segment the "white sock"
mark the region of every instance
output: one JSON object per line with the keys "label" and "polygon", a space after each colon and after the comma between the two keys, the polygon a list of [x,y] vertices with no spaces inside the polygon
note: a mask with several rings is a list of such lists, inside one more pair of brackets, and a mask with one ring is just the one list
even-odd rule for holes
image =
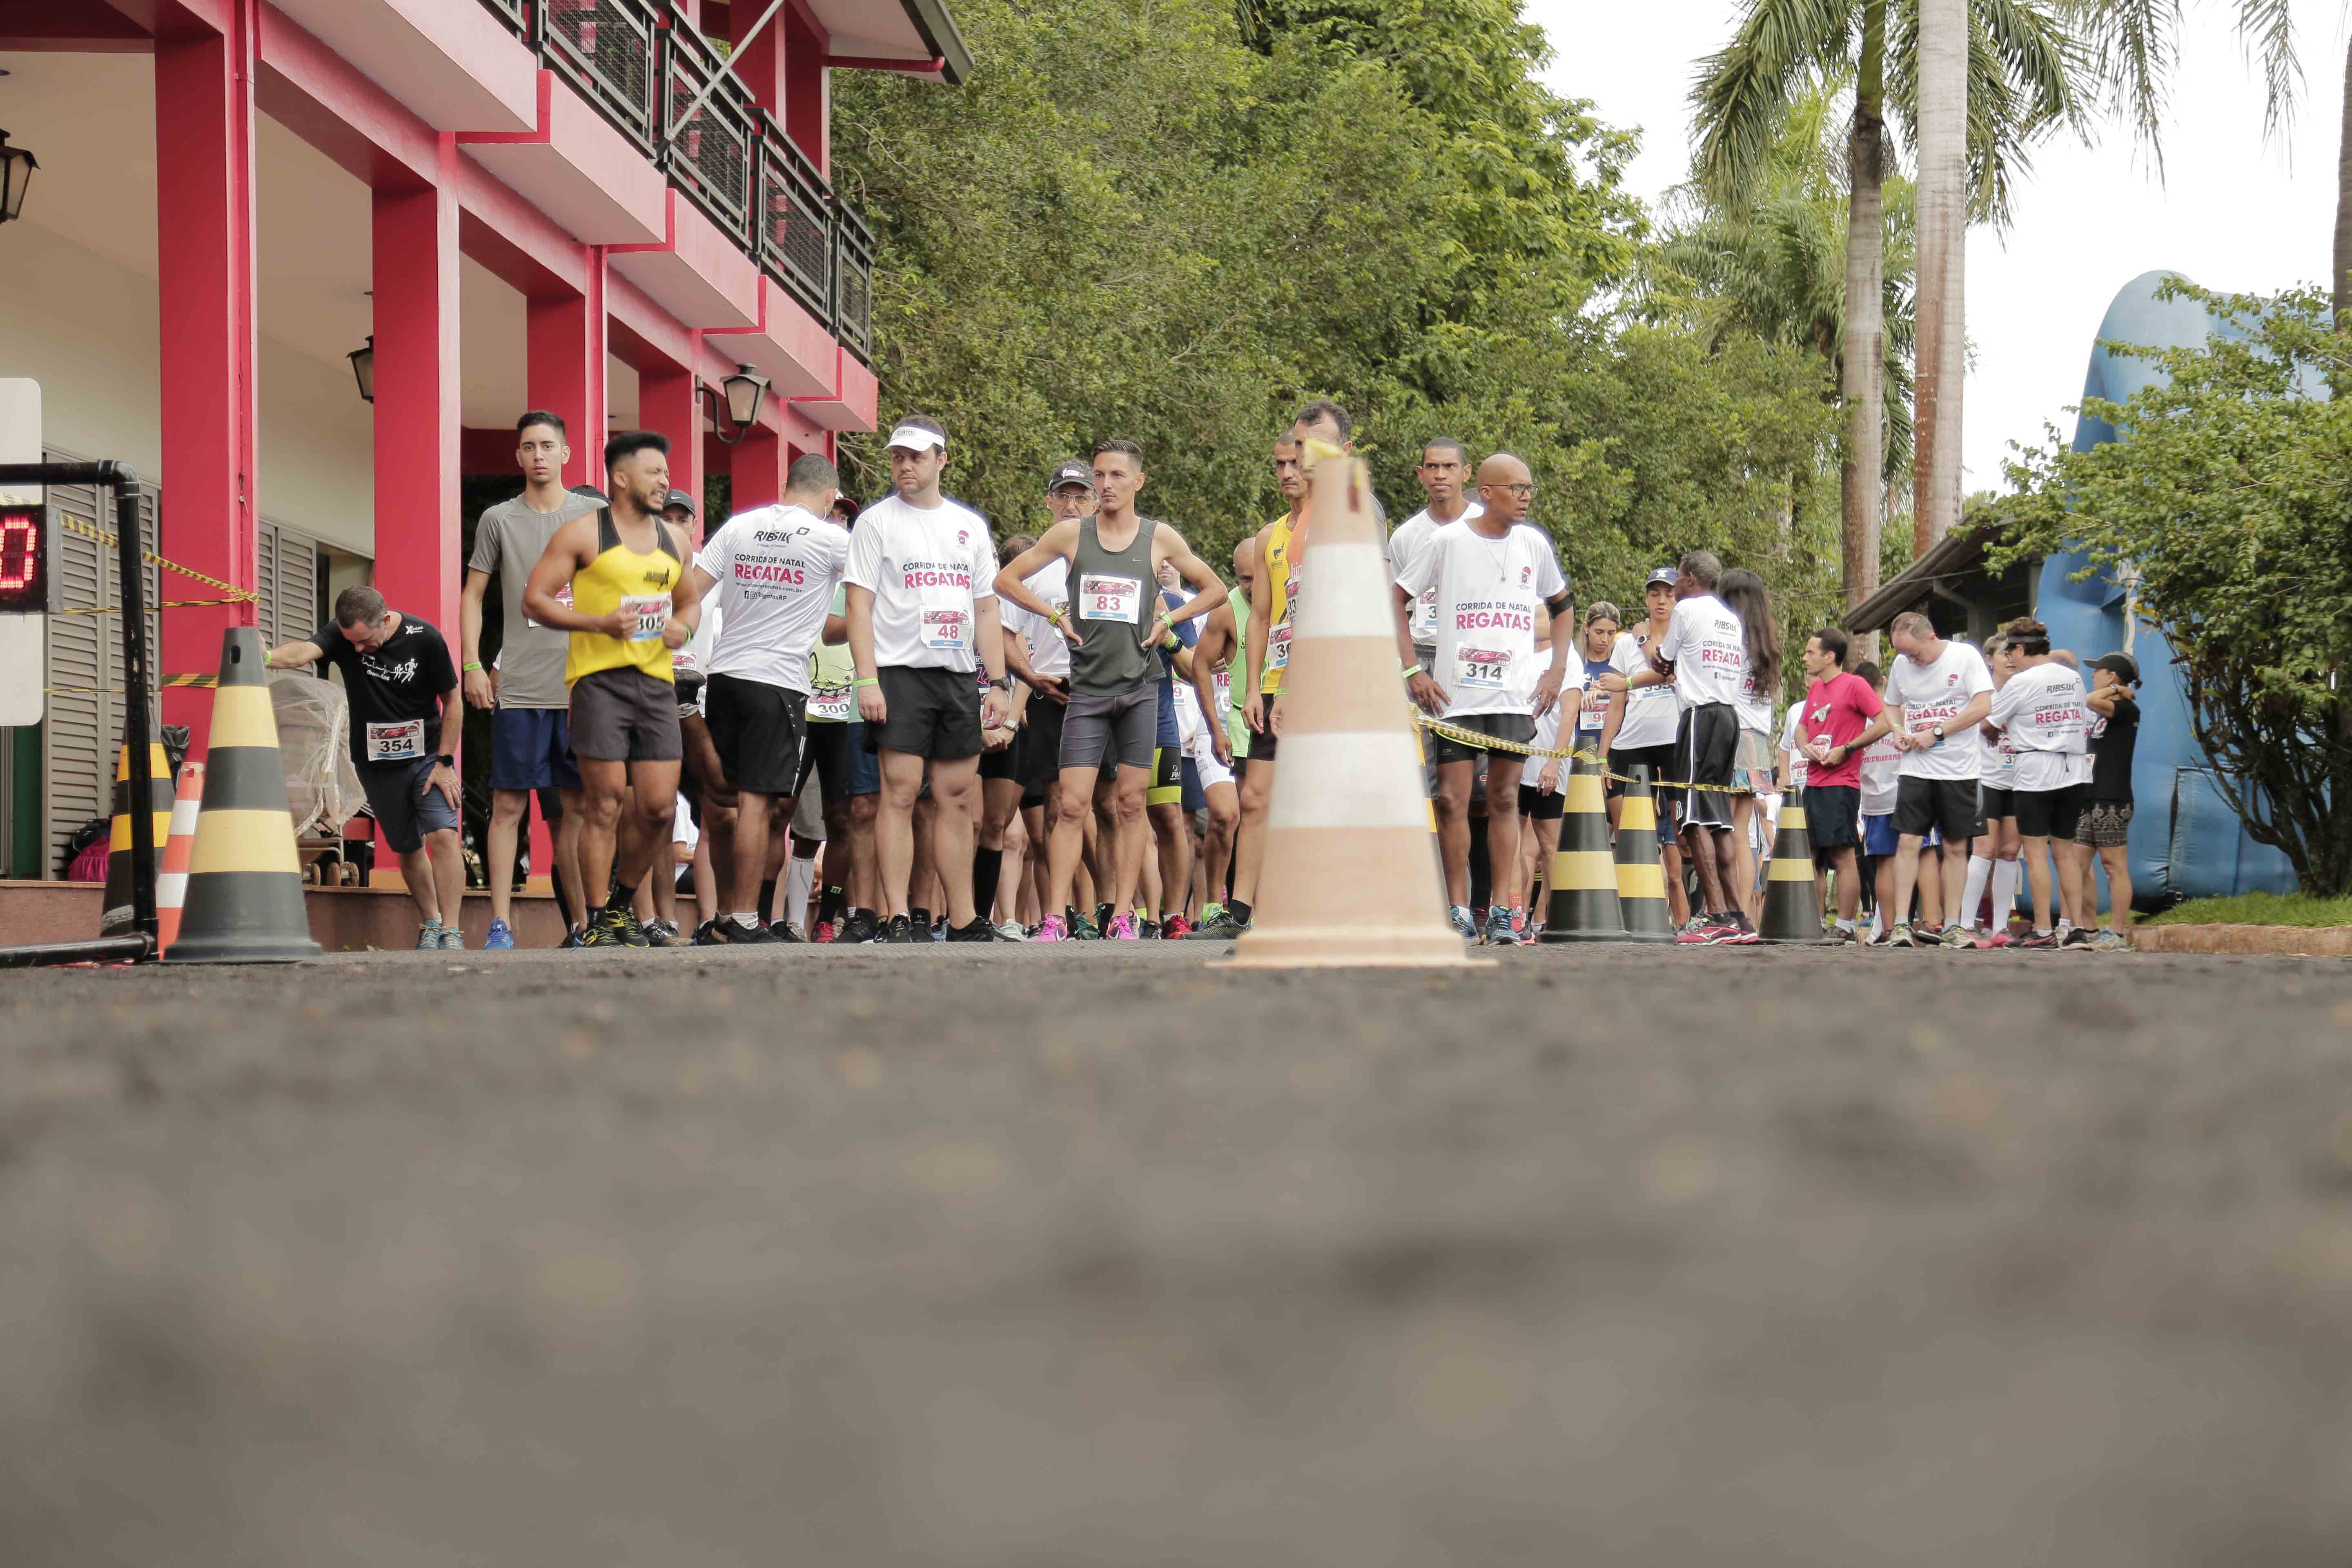
{"label": "white sock", "polygon": [[760,923],[757,911],[746,910],[733,912],[732,919],[738,923],[744,926],[752,926]]}
{"label": "white sock", "polygon": [[2015,900],[2020,879],[2021,863],[2016,858],[1996,860],[1991,879],[1992,909],[1993,919],[1991,929],[1997,931],[2007,930],[2015,908]]}
{"label": "white sock", "polygon": [[1966,929],[1973,929],[1978,925],[1979,909],[1995,863],[1990,858],[1972,855],[1969,859],[1965,884],[1961,924]]}
{"label": "white sock", "polygon": [[797,929],[805,930],[808,906],[813,889],[815,861],[813,856],[808,858],[793,858],[787,866],[785,908],[788,923]]}

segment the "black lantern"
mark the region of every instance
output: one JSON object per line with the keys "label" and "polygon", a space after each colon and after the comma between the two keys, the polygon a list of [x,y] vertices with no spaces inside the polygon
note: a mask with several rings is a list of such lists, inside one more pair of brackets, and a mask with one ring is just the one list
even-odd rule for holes
{"label": "black lantern", "polygon": [[[718,390],[704,385],[700,392],[712,399],[713,433],[722,444],[734,445],[755,424],[771,382],[748,364],[739,364],[737,374],[725,378]],[[723,392],[725,417],[719,417],[719,394]],[[727,433],[731,422],[733,434]]]}
{"label": "black lantern", "polygon": [[374,400],[373,392],[374,363],[373,336],[370,334],[364,346],[360,350],[352,352],[348,356],[355,375],[360,394],[364,401],[372,405]]}
{"label": "black lantern", "polygon": [[27,149],[7,145],[7,132],[0,129],[0,224],[18,218],[32,175],[38,166],[37,159]]}

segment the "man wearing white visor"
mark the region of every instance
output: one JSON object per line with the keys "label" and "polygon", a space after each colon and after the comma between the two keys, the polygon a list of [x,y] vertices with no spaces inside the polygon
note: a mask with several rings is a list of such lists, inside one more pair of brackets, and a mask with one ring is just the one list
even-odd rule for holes
{"label": "man wearing white visor", "polygon": [[[887,439],[894,492],[866,509],[856,522],[845,576],[848,637],[856,667],[855,689],[866,750],[877,754],[882,780],[875,835],[885,942],[919,941],[908,913],[914,842],[912,814],[929,763],[932,797],[939,805],[933,856],[948,898],[950,941],[996,941],[986,913],[973,909],[972,865],[982,726],[1009,726],[1011,708],[995,587],[996,562],[990,529],[979,514],[940,495],[948,438],[938,422],[911,416],[895,426]],[[975,670],[984,668],[991,684],[979,711],[971,700]]]}

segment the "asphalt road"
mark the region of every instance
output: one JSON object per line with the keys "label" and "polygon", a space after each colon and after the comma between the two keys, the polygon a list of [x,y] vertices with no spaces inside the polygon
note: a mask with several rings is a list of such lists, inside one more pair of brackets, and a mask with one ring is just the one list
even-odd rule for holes
{"label": "asphalt road", "polygon": [[14,1568],[99,1564],[1182,1564],[1790,1563],[2342,1564],[2352,1536],[2352,967],[2325,960],[1550,948],[1507,953],[1501,970],[1253,975],[1204,969],[1199,945],[360,957],[295,970],[52,972],[0,978],[0,1561]]}

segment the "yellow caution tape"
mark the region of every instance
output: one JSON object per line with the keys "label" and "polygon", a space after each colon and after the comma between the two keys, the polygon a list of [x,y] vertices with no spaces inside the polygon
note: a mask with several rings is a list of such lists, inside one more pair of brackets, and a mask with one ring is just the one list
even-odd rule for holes
{"label": "yellow caution tape", "polygon": [[[154,683],[157,688],[215,688],[218,679],[216,675],[179,674],[163,676]],[[49,694],[121,695],[121,689],[98,689],[69,686],[51,686],[43,688]]]}
{"label": "yellow caution tape", "polygon": [[[233,597],[184,601],[166,601],[144,607],[157,611],[186,607],[203,607],[236,605],[256,601],[257,595],[242,594]],[[115,615],[122,613],[124,606],[117,605],[99,606],[68,606],[52,613],[67,616]]]}
{"label": "yellow caution tape", "polygon": [[[1625,784],[1642,781],[1607,769],[1604,758],[1595,751],[1585,749],[1545,749],[1511,742],[1447,723],[1416,710],[1414,717],[1421,727],[1431,733],[1480,750],[1507,752],[1522,756],[1589,762],[1600,766],[1601,777]],[[1732,795],[1753,795],[1753,789],[1731,786],[1697,784],[1681,781],[1654,779],[1647,781],[1653,788],[1697,791]]]}
{"label": "yellow caution tape", "polygon": [[[257,601],[257,594],[206,574],[142,549],[142,555],[145,562],[222,591],[233,597],[221,601],[182,602],[155,607],[181,607],[184,605],[201,603],[246,603]],[[118,537],[75,515],[60,513],[59,523],[67,531],[111,547],[119,542]]]}

